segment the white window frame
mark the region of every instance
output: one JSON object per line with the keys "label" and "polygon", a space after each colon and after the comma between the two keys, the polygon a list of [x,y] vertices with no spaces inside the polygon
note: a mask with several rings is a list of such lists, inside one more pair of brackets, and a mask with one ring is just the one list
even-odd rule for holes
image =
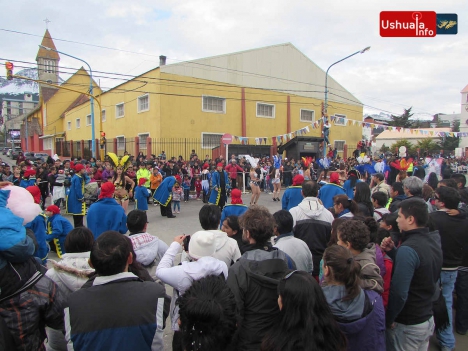
{"label": "white window frame", "polygon": [[[140,113],[144,112],[149,111],[150,107],[149,94],[145,94],[140,96],[137,98],[137,113]],[[140,102],[142,98],[147,98],[147,108],[145,109],[140,109]]]}
{"label": "white window frame", "polygon": [[[116,135],[117,146],[117,150],[125,150],[126,144],[126,139],[124,135],[118,135],[117,137]],[[120,144],[119,146],[119,139],[122,138],[123,138],[123,146],[122,148]]]}
{"label": "white window frame", "polygon": [[[335,118],[334,125],[337,126],[347,126],[347,117],[346,115],[338,114],[334,114]],[[343,119],[343,123],[337,123],[337,121],[340,117],[341,118]]]}
{"label": "white window frame", "polygon": [[106,111],[105,109],[101,111],[101,116],[102,122],[106,122]]}
{"label": "white window frame", "polygon": [[[256,117],[263,118],[275,119],[275,116],[276,108],[274,104],[270,104],[262,102],[257,102],[256,105]],[[260,105],[271,106],[272,108],[272,116],[259,115],[258,112],[258,106]]]}
{"label": "white window frame", "polygon": [[[91,126],[92,122],[91,116],[90,114],[86,116],[86,126]],[[89,124],[88,122],[89,119]]]}
{"label": "white window frame", "polygon": [[76,129],[80,129],[81,127],[81,122],[80,118],[77,118],[75,121]]}
{"label": "white window frame", "polygon": [[43,150],[52,150],[53,137],[51,137],[43,139]]}
{"label": "white window frame", "polygon": [[45,59],[44,62],[44,72],[47,73],[55,73],[55,62],[53,60]]}
{"label": "white window frame", "polygon": [[[115,117],[116,119],[123,118],[125,115],[125,106],[124,102],[122,102],[115,105]],[[118,108],[119,106],[123,106],[123,113],[120,117],[118,114]]]}
{"label": "white window frame", "polygon": [[[300,109],[300,122],[310,123],[314,123],[315,121],[315,112],[314,110],[304,109]],[[302,111],[312,112],[312,119],[311,121],[302,119]]]}
{"label": "white window frame", "polygon": [[337,151],[344,151],[344,145],[346,144],[346,140],[334,140],[334,148],[336,147],[336,143],[339,142],[343,142],[343,148],[341,149],[337,148]]}
{"label": "white window frame", "polygon": [[[144,132],[146,133],[139,133],[138,136],[140,138],[139,141],[139,149],[144,150],[148,149],[147,148],[146,141],[147,138],[150,138],[150,133],[148,132]],[[142,135],[146,135],[146,138],[144,143],[142,143],[141,136],[144,136]]]}
{"label": "white window frame", "polygon": [[73,122],[69,121],[67,123],[67,130],[71,130],[72,128],[72,123]]}
{"label": "white window frame", "polygon": [[[221,114],[226,114],[226,98],[218,96],[206,95],[202,95],[202,111],[205,112]],[[223,108],[222,106],[222,111],[215,110],[205,109],[204,105],[205,98],[209,98],[222,100]]]}
{"label": "white window frame", "polygon": [[201,135],[201,148],[204,149],[212,149],[214,145],[213,144],[207,145],[205,143],[204,136],[207,135],[219,135],[219,142],[221,145],[221,138],[224,134],[223,133],[207,132],[202,132]]}

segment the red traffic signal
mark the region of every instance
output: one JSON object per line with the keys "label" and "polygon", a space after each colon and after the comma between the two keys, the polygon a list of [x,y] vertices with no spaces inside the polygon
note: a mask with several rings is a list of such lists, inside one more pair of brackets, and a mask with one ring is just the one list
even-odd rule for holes
{"label": "red traffic signal", "polygon": [[12,80],[13,78],[13,72],[14,64],[11,62],[6,62],[5,64],[6,70],[7,80]]}
{"label": "red traffic signal", "polygon": [[101,137],[105,137],[106,135],[106,133],[102,131],[101,132]]}

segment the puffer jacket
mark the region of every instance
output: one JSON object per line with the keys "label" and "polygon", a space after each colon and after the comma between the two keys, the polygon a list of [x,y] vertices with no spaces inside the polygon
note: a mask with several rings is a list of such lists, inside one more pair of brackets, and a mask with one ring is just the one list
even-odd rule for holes
{"label": "puffer jacket", "polygon": [[[4,286],[9,289],[9,293],[4,295],[0,300],[0,316],[6,323],[14,338],[17,349],[22,351],[39,350],[45,350],[44,341],[46,337],[45,326],[64,331],[64,315],[63,311],[65,302],[63,295],[56,284],[52,280],[45,276],[45,267],[41,266],[35,258],[31,257],[26,262],[6,265],[0,272],[0,284],[3,293]],[[17,280],[18,275],[22,284],[18,284],[13,287],[10,282]]]}

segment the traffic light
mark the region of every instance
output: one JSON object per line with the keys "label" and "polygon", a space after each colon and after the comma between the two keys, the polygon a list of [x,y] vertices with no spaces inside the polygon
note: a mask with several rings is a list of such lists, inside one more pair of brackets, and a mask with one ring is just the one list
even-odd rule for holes
{"label": "traffic light", "polygon": [[104,147],[106,143],[106,136],[105,138],[106,133],[102,131],[101,130],[100,144],[101,148],[105,148]]}
{"label": "traffic light", "polygon": [[13,70],[14,66],[12,62],[7,62],[5,63],[6,71],[7,80],[12,80],[13,78]]}

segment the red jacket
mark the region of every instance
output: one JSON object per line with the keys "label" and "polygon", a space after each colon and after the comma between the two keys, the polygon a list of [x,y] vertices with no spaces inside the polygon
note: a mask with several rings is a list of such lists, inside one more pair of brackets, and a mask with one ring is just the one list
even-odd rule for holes
{"label": "red jacket", "polygon": [[238,165],[230,164],[226,166],[225,169],[229,174],[229,177],[232,179],[236,179],[237,177],[237,172],[244,172],[244,170]]}

